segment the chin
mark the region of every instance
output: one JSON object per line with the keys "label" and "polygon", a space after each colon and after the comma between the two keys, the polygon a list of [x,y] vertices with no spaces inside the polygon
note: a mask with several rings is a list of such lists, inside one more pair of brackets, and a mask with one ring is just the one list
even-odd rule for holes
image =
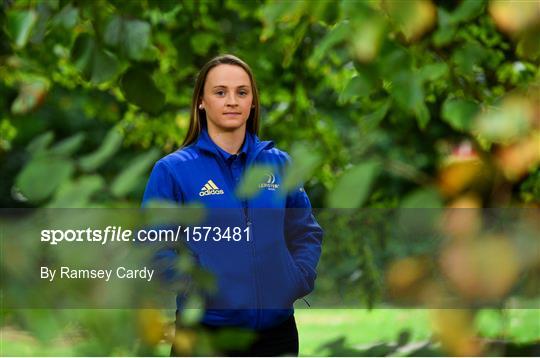
{"label": "chin", "polygon": [[216,124],[222,129],[228,131],[234,131],[242,128],[246,126],[246,121],[236,120],[226,120]]}

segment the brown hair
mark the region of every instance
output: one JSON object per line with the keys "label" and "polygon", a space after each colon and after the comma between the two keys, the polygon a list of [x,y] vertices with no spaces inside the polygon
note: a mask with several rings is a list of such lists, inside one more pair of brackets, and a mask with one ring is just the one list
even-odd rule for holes
{"label": "brown hair", "polygon": [[238,66],[245,70],[249,76],[251,84],[253,96],[253,102],[254,108],[252,108],[246,124],[246,130],[257,135],[259,131],[260,111],[260,107],[259,96],[254,76],[250,67],[243,61],[234,55],[226,54],[215,57],[205,64],[200,71],[197,77],[194,89],[192,100],[190,116],[190,122],[188,130],[182,146],[186,146],[195,142],[201,132],[203,126],[203,122],[206,121],[206,114],[204,110],[198,108],[199,103],[202,96],[207,75],[210,70],[215,67],[222,64],[226,64]]}

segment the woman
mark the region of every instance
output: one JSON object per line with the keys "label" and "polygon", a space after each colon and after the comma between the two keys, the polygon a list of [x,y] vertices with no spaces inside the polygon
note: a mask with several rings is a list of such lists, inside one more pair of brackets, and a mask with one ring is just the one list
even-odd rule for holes
{"label": "woman", "polygon": [[[259,140],[257,136],[260,122],[259,96],[252,71],[246,63],[233,55],[223,55],[210,60],[200,71],[194,89],[189,129],[181,149],[159,160],[154,167],[145,191],[143,202],[158,199],[172,200],[181,204],[197,202],[219,214],[215,215],[223,230],[238,228],[235,240],[215,238],[217,230],[211,232],[212,240],[187,243],[199,264],[216,275],[218,292],[208,300],[202,324],[212,330],[218,330],[222,327],[245,327],[255,331],[257,338],[246,352],[224,352],[236,355],[298,355],[298,335],[293,313],[293,303],[313,290],[317,265],[321,251],[322,231],[312,214],[309,199],[301,186],[286,194],[280,189],[284,167],[290,162],[287,154],[275,148],[272,142]],[[254,197],[240,197],[236,193],[243,174],[249,167],[263,165],[269,170]]]}

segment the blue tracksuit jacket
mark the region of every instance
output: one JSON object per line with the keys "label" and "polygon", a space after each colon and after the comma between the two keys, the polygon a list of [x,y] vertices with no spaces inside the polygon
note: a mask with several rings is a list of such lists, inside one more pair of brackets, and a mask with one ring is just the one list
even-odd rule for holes
{"label": "blue tracksuit jacket", "polygon": [[[259,140],[255,135],[247,133],[241,152],[237,155],[228,154],[213,142],[204,128],[196,142],[162,158],[155,164],[147,184],[143,200],[143,205],[154,199],[174,201],[182,204],[199,202],[216,213],[210,223],[204,225],[250,228],[249,240],[245,237],[238,242],[214,241],[189,242],[188,245],[200,265],[214,274],[217,280],[218,290],[209,300],[203,319],[204,323],[221,326],[239,326],[262,329],[278,325],[291,316],[294,301],[313,291],[316,274],[316,267],[320,256],[323,232],[312,214],[310,202],[304,190],[300,187],[284,195],[280,190],[284,168],[290,159],[286,153],[275,148],[272,142]],[[244,170],[254,164],[272,167],[256,196],[243,200],[235,195],[236,187]]]}

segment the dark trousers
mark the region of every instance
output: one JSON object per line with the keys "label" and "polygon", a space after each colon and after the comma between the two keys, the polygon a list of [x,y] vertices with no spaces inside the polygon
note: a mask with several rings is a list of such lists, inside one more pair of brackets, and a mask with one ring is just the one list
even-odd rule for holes
{"label": "dark trousers", "polygon": [[[255,331],[255,337],[252,343],[244,350],[229,350],[218,352],[219,355],[228,356],[298,356],[299,352],[299,343],[297,326],[293,314],[286,321],[275,327],[267,329]],[[223,330],[230,329],[230,327],[220,327],[207,325],[203,325],[203,329],[207,330],[213,334]],[[171,356],[177,356],[173,345],[171,352]]]}

